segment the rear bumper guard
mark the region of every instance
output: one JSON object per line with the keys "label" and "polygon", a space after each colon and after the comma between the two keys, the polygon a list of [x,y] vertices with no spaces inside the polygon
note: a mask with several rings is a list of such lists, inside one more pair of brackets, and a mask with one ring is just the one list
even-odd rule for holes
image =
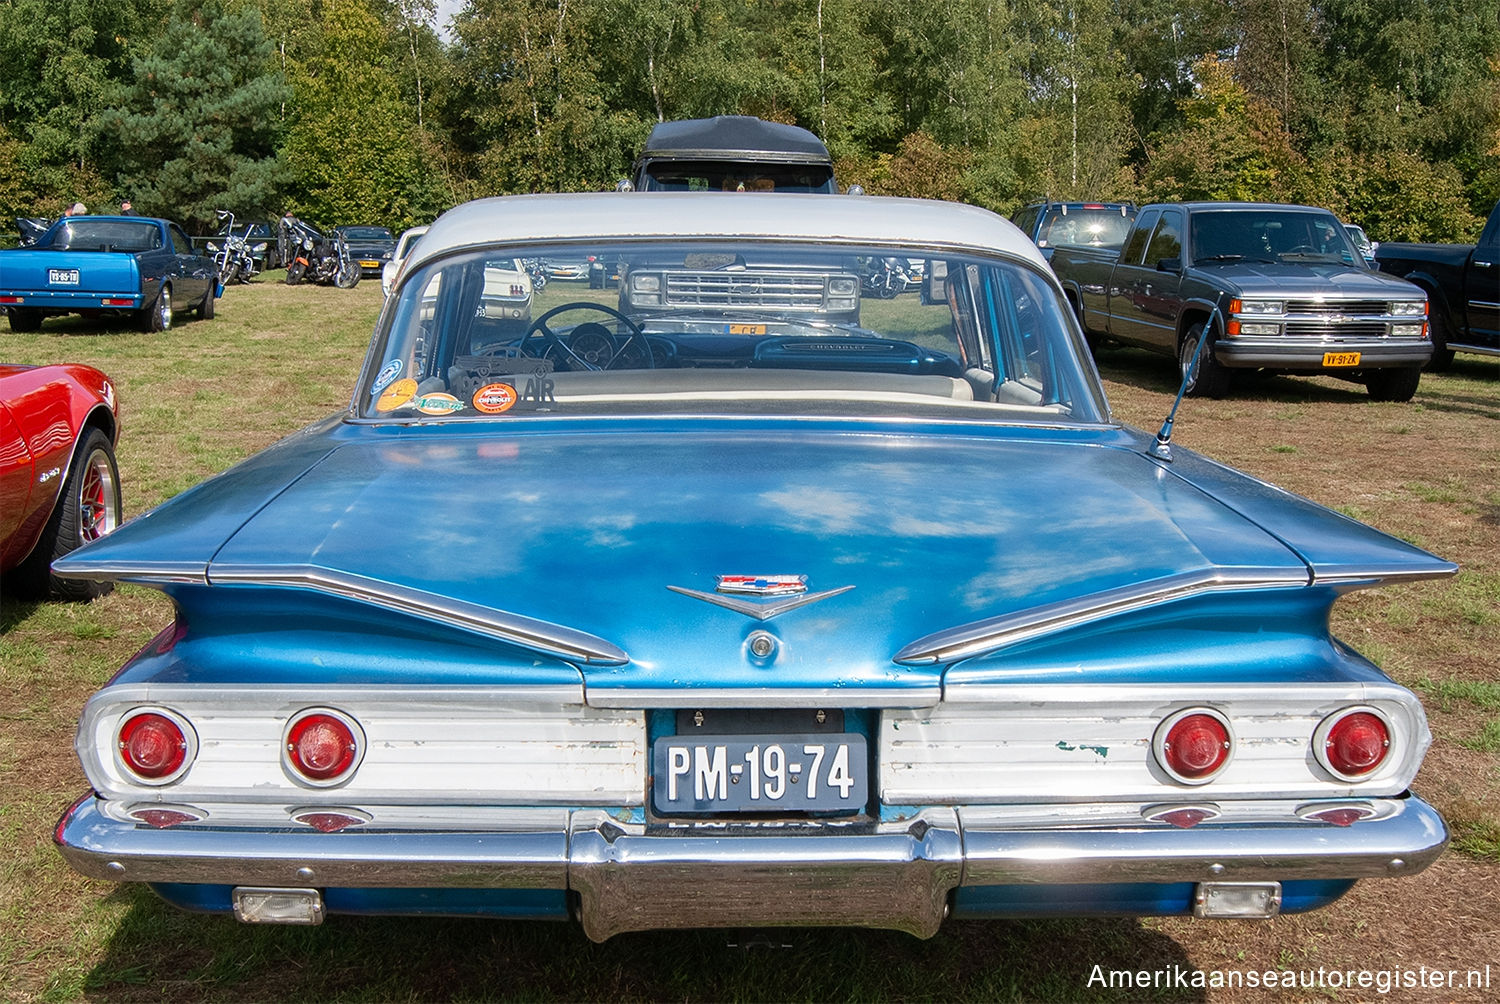
{"label": "rear bumper guard", "polygon": [[1415,796],[1377,800],[1377,814],[1345,827],[1285,814],[1280,820],[1209,823],[1184,829],[1158,823],[1010,827],[985,809],[925,808],[906,820],[863,827],[652,827],[619,821],[601,809],[560,810],[535,817],[531,829],[461,831],[352,829],[329,833],[288,827],[216,826],[202,822],[163,829],[116,818],[91,794],[72,806],[56,827],[55,840],[68,863],[86,876],[113,880],[302,889],[353,887],[570,889],[577,892],[584,933],[597,942],[629,930],[733,926],[853,926],[898,929],[924,938],[935,934],[947,913],[950,892],[962,886],[1180,882],[1219,883],[1414,875],[1435,860],[1447,843],[1447,828],[1435,809]]}

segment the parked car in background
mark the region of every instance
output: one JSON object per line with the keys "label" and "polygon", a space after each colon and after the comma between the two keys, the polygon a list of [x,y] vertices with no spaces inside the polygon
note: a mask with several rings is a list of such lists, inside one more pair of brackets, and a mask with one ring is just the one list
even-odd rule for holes
{"label": "parked car in background", "polygon": [[395,279],[406,259],[417,242],[427,231],[428,227],[424,225],[404,230],[397,240],[391,259],[382,266],[381,275],[382,292],[384,296],[389,296]]}
{"label": "parked car in background", "polygon": [[1130,203],[1108,202],[1063,202],[1047,201],[1026,206],[1013,215],[1012,220],[1042,251],[1044,257],[1050,258],[1054,248],[1061,245],[1117,249],[1122,246],[1135,214],[1135,206]]}
{"label": "parked car in background", "polygon": [[0,364],[0,584],[6,593],[25,598],[91,599],[108,591],[108,584],[60,578],[50,572],[51,561],[114,530],[122,520],[120,481],[114,451],[119,432],[118,404],[110,378],[92,367],[80,365],[25,366]]}
{"label": "parked car in background", "polygon": [[342,236],[352,257],[357,260],[365,277],[378,274],[385,263],[393,258],[396,241],[391,231],[386,227],[365,225],[346,225],[333,228],[334,232]]}
{"label": "parked car in background", "polygon": [[[1337,376],[1365,384],[1372,399],[1404,402],[1412,397],[1433,347],[1428,337],[1426,297],[1420,288],[1367,269],[1339,220],[1323,208],[1270,204],[1199,202],[1146,206],[1137,215],[1122,251],[1070,245],[1056,247],[1051,262],[1086,333],[1096,340],[1106,337],[1176,358],[1191,393],[1215,397],[1227,394],[1234,370]],[[1208,343],[1200,355],[1197,344],[1206,338]]]}
{"label": "parked car in background", "polygon": [[191,310],[203,319],[212,318],[220,289],[214,260],[194,248],[192,241],[179,226],[164,219],[111,216],[69,216],[56,221],[32,246],[0,252],[0,305],[7,308],[12,331],[36,332],[45,317],[73,313],[91,317],[120,317],[133,319],[142,330],[157,331],[169,328],[176,314]]}
{"label": "parked car in background", "polygon": [[[602,193],[488,199],[446,212],[414,248],[381,315],[350,406],[56,563],[59,575],[134,582],[170,595],[176,618],[85,705],[76,742],[88,787],[54,830],[61,855],[86,876],[149,884],[173,903],[254,923],[317,923],[330,913],[578,919],[591,939],[659,927],[865,926],[933,936],[945,918],[1133,914],[1263,917],[1330,904],[1360,879],[1417,874],[1445,847],[1444,820],[1409,788],[1431,738],[1419,699],[1330,633],[1330,608],[1350,591],[1453,574],[1455,567],[1407,543],[1115,421],[1060,286],[1037,249],[1001,218],[973,206],[917,200]],[[579,246],[622,262],[622,308],[557,283],[522,329],[478,309],[498,260],[560,256]],[[871,300],[854,324],[827,317],[855,261],[888,258],[944,261],[944,301]],[[794,263],[779,282],[760,264]]]}
{"label": "parked car in background", "polygon": [[253,249],[258,271],[265,271],[283,267],[284,263],[280,257],[277,232],[274,224],[265,220],[254,220],[238,224],[238,229],[245,233],[247,241]]}
{"label": "parked car in background", "polygon": [[1381,243],[1374,253],[1379,270],[1405,278],[1425,290],[1431,305],[1430,322],[1434,349],[1430,368],[1441,369],[1451,364],[1454,352],[1469,352],[1492,356],[1500,355],[1500,203],[1496,203],[1476,245]]}
{"label": "parked car in background", "polygon": [[712,118],[661,122],[653,128],[635,164],[632,180],[624,185],[638,191],[761,192],[837,193],[832,161],[826,146],[813,133],[800,127],[747,116],[720,116]]}
{"label": "parked car in background", "polygon": [[1345,230],[1351,241],[1362,257],[1368,263],[1373,263],[1377,244],[1368,237],[1362,227],[1352,224],[1344,224]]}

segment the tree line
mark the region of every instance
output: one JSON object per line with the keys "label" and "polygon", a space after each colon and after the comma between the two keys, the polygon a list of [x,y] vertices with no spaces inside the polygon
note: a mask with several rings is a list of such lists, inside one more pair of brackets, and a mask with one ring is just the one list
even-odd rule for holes
{"label": "tree line", "polygon": [[376,222],[403,229],[471,197],[522,192],[608,189],[625,174],[652,124],[667,119],[743,113],[806,126],[829,144],[840,180],[873,193],[963,200],[1007,213],[1037,198],[1131,200],[1252,199],[1325,205],[1382,240],[1472,240],[1500,192],[1500,0],[950,0],[940,5],[874,0],[462,0],[447,36],[434,31],[435,0],[0,0],[0,217],[59,214],[75,200],[102,212],[129,198],[137,212],[164,215],[206,232],[220,207],[246,218],[290,211],[319,223]]}

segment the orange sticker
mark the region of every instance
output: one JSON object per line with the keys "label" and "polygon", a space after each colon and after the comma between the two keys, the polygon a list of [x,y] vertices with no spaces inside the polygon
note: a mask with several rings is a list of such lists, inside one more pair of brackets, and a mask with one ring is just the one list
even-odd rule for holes
{"label": "orange sticker", "polygon": [[440,392],[422,396],[413,402],[417,410],[427,415],[444,415],[463,410],[464,405],[454,396],[447,393]]}
{"label": "orange sticker", "polygon": [[381,393],[376,403],[376,411],[381,412],[388,412],[396,409],[408,403],[415,396],[418,386],[417,382],[410,378],[404,378],[394,382]]}
{"label": "orange sticker", "polygon": [[488,414],[498,414],[509,410],[518,400],[514,387],[505,383],[492,383],[477,390],[473,397],[473,405],[478,411]]}

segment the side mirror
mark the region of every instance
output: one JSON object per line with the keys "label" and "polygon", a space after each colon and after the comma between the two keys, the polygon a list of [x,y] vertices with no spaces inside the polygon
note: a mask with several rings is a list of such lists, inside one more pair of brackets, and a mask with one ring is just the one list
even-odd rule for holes
{"label": "side mirror", "polygon": [[1177,257],[1161,259],[1157,262],[1156,267],[1157,271],[1172,273],[1180,273],[1182,270],[1182,259]]}

